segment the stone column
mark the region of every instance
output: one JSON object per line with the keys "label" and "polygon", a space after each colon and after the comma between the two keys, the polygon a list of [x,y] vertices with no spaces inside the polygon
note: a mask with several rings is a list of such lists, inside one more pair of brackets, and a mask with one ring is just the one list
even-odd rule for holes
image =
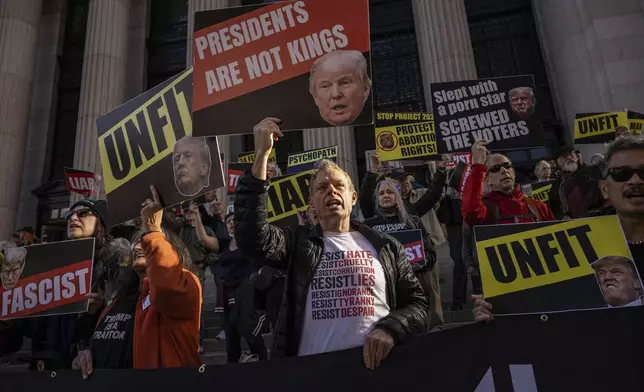
{"label": "stone column", "polygon": [[8,0],[0,0],[0,84],[1,88],[0,103],[0,239],[8,239],[15,228],[23,167],[23,160],[28,127],[36,53],[39,25],[42,9],[42,1]]}
{"label": "stone column", "polygon": [[[90,0],[85,48],[77,127],[74,162],[74,168],[101,174],[101,166],[97,140],[96,119],[123,103],[125,99],[125,86],[127,67],[127,48],[130,0]],[[72,194],[72,202],[80,199],[80,195]]]}
{"label": "stone column", "polygon": [[347,126],[346,127],[328,128],[319,128],[303,130],[303,141],[304,149],[307,150],[337,145],[338,147],[338,165],[349,174],[354,184],[358,185],[358,175],[357,171],[354,135],[354,131],[353,127]]}
{"label": "stone column", "polygon": [[150,0],[130,0],[129,24],[127,45],[128,49],[127,56],[127,68],[125,90],[125,100],[129,100],[139,95],[147,90],[147,82],[146,78],[147,70],[147,50],[146,41],[149,35],[149,14],[151,6]]}
{"label": "stone column", "polygon": [[[189,0],[188,5],[187,49],[186,60],[187,67],[192,66],[193,60],[192,55],[193,51],[194,19],[195,12],[216,9],[238,6],[241,5],[241,0]],[[224,153],[225,157],[228,162],[235,161],[231,156],[230,150],[231,138],[241,138],[241,136],[218,136],[219,151]],[[223,188],[218,191],[218,200],[226,200],[226,189]]]}
{"label": "stone column", "polygon": [[[569,133],[568,141],[572,143],[574,130],[574,117],[576,113],[587,112],[618,111],[627,108],[640,112],[644,111],[643,99],[644,83],[644,4],[643,0],[601,1],[577,0],[539,0],[533,4],[556,107],[560,118],[567,126]],[[604,151],[603,144],[578,146],[587,161],[593,153]]]}
{"label": "stone column", "polygon": [[477,75],[475,62],[465,7],[464,0],[412,0],[417,41],[424,87],[426,106],[429,112],[431,108],[431,98],[430,83],[477,79]]}
{"label": "stone column", "polygon": [[30,114],[29,118],[27,142],[26,141],[20,192],[20,200],[18,209],[17,228],[28,226],[36,227],[38,198],[30,192],[41,184],[48,146],[52,138],[55,125],[55,112],[57,89],[57,70],[55,66],[63,41],[64,25],[66,0],[47,0],[43,5],[38,35],[36,64],[34,72]]}

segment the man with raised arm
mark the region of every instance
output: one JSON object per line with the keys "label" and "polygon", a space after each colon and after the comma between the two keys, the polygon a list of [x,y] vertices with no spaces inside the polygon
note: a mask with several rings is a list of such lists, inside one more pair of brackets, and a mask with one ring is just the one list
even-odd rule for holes
{"label": "man with raised arm", "polygon": [[275,140],[283,136],[278,125],[282,120],[268,117],[254,127],[255,149],[256,158],[251,172],[240,177],[235,197],[235,235],[239,249],[250,257],[286,271],[286,289],[275,334],[274,357],[310,355],[362,346],[365,365],[371,369],[377,367],[395,345],[399,345],[411,336],[425,331],[428,306],[423,290],[413,273],[402,246],[386,234],[379,233],[359,222],[350,220],[351,211],[358,198],[349,175],[332,162],[324,159],[311,179],[309,202],[319,222],[315,227],[297,226],[285,229],[268,224],[268,189],[270,184],[266,177],[268,156]]}

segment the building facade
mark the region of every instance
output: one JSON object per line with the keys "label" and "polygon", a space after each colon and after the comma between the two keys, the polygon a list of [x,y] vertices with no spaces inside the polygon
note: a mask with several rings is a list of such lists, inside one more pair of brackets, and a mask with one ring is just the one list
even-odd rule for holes
{"label": "building facade", "polygon": [[[51,240],[62,239],[65,231],[63,216],[72,199],[64,184],[64,167],[100,172],[100,162],[96,140],[95,118],[190,66],[192,29],[194,11],[263,3],[271,0],[0,0],[0,173],[0,239],[8,238],[15,229],[28,226],[41,228],[39,234]],[[575,113],[629,109],[644,112],[644,0],[370,0],[374,107],[378,111],[431,111],[429,84],[435,82],[529,74],[533,74],[546,143],[544,148],[509,152],[510,158],[519,166],[530,166],[563,143],[569,143]],[[364,126],[290,132],[277,145],[278,163],[285,163],[288,152],[338,144],[340,164],[358,183],[365,172],[365,151],[375,148],[373,128]],[[220,148],[230,157],[253,148],[251,135],[220,138]],[[602,146],[585,146],[586,157]]]}

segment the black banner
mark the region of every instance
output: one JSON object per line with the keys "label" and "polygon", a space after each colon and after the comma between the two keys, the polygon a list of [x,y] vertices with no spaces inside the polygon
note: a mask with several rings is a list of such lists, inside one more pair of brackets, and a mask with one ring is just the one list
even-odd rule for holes
{"label": "black banner", "polygon": [[[636,307],[602,311],[588,311],[554,314],[547,317],[537,315],[504,317],[487,324],[478,324],[424,335],[394,349],[378,368],[372,371],[364,368],[362,348],[325,354],[245,364],[207,367],[201,372],[195,368],[135,371],[131,370],[95,370],[88,380],[82,380],[80,372],[71,371],[31,373],[3,373],[0,377],[3,391],[46,391],[55,392],[89,390],[94,392],[185,391],[200,391],[214,389],[229,391],[270,390],[280,391],[335,392],[362,390],[373,392],[415,391],[466,392],[595,392],[644,391],[644,360],[639,350],[644,344],[644,312]],[[612,338],[612,344],[605,343]]]}
{"label": "black banner", "polygon": [[94,238],[33,245],[17,248],[9,248],[0,253],[0,320],[84,312],[87,310],[88,302],[85,295],[91,292],[91,282],[93,270]]}
{"label": "black banner", "polygon": [[479,140],[487,140],[489,150],[507,150],[544,147],[543,136],[538,114],[538,103],[534,94],[534,81],[532,75],[507,77],[431,84],[432,98],[438,153],[448,153],[470,151],[472,145]]}

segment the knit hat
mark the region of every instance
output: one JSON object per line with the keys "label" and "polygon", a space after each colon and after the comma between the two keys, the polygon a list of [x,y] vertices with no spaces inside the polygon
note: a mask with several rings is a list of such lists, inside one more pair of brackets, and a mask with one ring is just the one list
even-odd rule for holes
{"label": "knit hat", "polygon": [[84,206],[91,210],[95,215],[97,215],[101,223],[106,230],[110,228],[107,223],[107,213],[108,215],[107,203],[105,200],[101,200],[83,199],[73,204],[70,211],[79,206]]}

